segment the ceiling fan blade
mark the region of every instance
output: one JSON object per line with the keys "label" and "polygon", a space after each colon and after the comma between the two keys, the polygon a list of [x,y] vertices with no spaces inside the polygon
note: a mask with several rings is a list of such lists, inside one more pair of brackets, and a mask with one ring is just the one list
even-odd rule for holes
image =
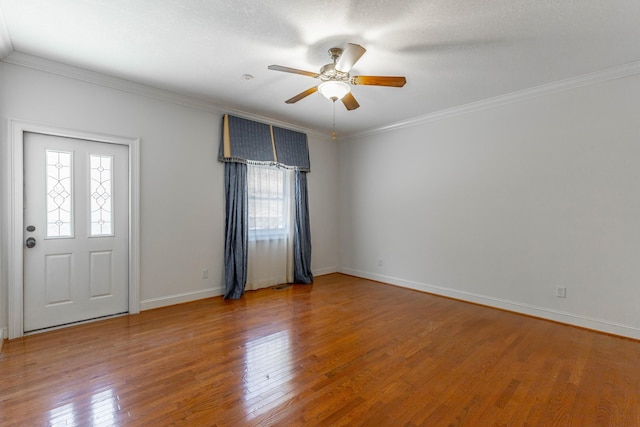
{"label": "ceiling fan blade", "polygon": [[348,110],[352,110],[356,109],[360,106],[351,92],[348,92],[342,99],[343,104],[344,104],[347,109]]}
{"label": "ceiling fan blade", "polygon": [[318,73],[311,72],[278,65],[271,65],[267,67],[270,70],[285,72],[303,75],[315,78],[319,77]]}
{"label": "ceiling fan blade", "polygon": [[379,86],[402,87],[406,84],[406,77],[394,76],[353,76],[351,79],[351,83],[355,85],[372,85]]}
{"label": "ceiling fan blade", "polygon": [[339,71],[344,73],[348,72],[366,51],[366,49],[361,46],[356,44],[348,43],[344,49],[337,62],[334,68]]}
{"label": "ceiling fan blade", "polygon": [[318,91],[318,86],[314,86],[285,101],[285,103],[290,104],[292,104]]}

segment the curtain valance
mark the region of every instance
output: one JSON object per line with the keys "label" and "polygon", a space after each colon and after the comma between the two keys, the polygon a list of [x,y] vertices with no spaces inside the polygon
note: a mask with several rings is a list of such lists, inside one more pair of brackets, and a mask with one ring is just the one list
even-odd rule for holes
{"label": "curtain valance", "polygon": [[219,151],[218,159],[223,162],[229,162],[259,164],[273,165],[306,172],[310,172],[310,167],[307,138],[306,134],[225,114],[223,118],[223,128]]}

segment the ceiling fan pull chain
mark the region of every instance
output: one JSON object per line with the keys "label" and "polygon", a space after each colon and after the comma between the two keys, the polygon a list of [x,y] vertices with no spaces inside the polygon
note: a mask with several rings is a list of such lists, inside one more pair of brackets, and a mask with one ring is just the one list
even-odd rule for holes
{"label": "ceiling fan pull chain", "polygon": [[336,142],[337,139],[335,129],[335,107],[336,99],[334,99],[333,102],[333,115],[332,134],[332,141],[335,142]]}

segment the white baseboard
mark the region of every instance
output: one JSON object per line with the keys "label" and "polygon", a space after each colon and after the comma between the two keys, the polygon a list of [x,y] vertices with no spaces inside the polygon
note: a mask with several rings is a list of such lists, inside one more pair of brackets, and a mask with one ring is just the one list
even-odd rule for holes
{"label": "white baseboard", "polygon": [[0,327],[0,352],[1,352],[3,347],[4,341],[8,336],[8,327],[4,326],[6,327]]}
{"label": "white baseboard", "polygon": [[223,295],[225,290],[221,287],[207,289],[163,297],[144,300],[141,301],[140,306],[141,311],[188,302],[211,297]]}
{"label": "white baseboard", "polygon": [[335,267],[331,267],[313,270],[312,272],[314,276],[314,277],[319,276],[330,274],[338,272],[338,266],[333,266]]}
{"label": "white baseboard", "polygon": [[437,295],[518,313],[597,331],[640,340],[640,329],[626,325],[576,314],[528,304],[447,288],[435,286],[388,276],[381,275],[347,268],[340,268],[338,272],[364,278]]}
{"label": "white baseboard", "polygon": [[[220,287],[191,292],[163,297],[142,300],[140,303],[140,309],[141,311],[173,305],[216,296],[224,295],[225,288],[221,285]],[[318,269],[313,271],[314,276],[319,276],[338,272],[338,267],[330,267],[328,268]]]}

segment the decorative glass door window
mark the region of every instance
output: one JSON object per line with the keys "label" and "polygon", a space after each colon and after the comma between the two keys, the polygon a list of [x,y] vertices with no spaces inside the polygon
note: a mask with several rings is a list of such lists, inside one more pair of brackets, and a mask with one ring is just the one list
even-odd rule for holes
{"label": "decorative glass door window", "polygon": [[73,172],[72,165],[72,152],[67,152],[50,150],[46,150],[46,168],[47,176],[46,191],[47,227],[46,238],[66,238],[73,237],[73,199],[72,176]]}
{"label": "decorative glass door window", "polygon": [[112,166],[113,160],[112,156],[93,155],[90,156],[90,221],[91,227],[90,232],[90,236],[94,237],[103,236],[109,236],[113,235],[112,207]]}

